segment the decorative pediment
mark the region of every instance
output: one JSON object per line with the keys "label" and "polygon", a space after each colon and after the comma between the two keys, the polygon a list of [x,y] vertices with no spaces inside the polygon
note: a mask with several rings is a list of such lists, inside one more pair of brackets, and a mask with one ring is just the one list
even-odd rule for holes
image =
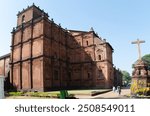
{"label": "decorative pediment", "polygon": [[103,52],[103,50],[99,49],[95,52],[99,52],[97,53]]}

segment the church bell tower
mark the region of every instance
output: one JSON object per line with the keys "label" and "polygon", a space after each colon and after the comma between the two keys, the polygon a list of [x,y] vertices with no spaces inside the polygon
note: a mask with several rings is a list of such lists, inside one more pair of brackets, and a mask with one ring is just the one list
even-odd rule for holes
{"label": "church bell tower", "polygon": [[10,73],[10,81],[13,85],[15,89],[19,90],[30,91],[34,90],[43,91],[43,74],[42,76],[43,68],[43,62],[42,58],[43,54],[43,24],[44,26],[43,21],[48,18],[48,14],[46,13],[38,7],[33,4],[33,5],[29,7],[29,6],[25,9],[24,9],[20,12],[18,12],[17,17],[17,25],[14,29],[13,27],[12,35],[11,52],[11,60],[10,65],[11,69]]}

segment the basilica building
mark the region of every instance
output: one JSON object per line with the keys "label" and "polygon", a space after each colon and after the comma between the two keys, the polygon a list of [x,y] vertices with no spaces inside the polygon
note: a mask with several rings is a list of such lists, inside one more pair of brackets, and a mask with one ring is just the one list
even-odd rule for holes
{"label": "basilica building", "polygon": [[0,75],[4,75],[7,77],[7,81],[11,84],[18,90],[29,91],[44,91],[64,89],[72,89],[79,88],[77,89],[88,88],[110,88],[113,86],[115,77],[114,76],[114,71],[112,55],[113,51],[112,47],[106,40],[99,37],[97,33],[96,34],[93,28],[92,28],[87,31],[75,30],[70,30],[62,28],[61,25],[55,23],[53,19],[49,19],[48,14],[33,4],[32,6],[28,7],[17,14],[17,26],[12,30],[11,49],[10,54],[5,55],[0,57]]}

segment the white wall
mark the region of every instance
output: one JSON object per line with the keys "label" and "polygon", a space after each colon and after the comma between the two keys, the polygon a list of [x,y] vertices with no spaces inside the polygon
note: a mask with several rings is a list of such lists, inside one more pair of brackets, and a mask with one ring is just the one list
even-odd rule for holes
{"label": "white wall", "polygon": [[0,76],[0,99],[3,99],[4,97],[4,77]]}

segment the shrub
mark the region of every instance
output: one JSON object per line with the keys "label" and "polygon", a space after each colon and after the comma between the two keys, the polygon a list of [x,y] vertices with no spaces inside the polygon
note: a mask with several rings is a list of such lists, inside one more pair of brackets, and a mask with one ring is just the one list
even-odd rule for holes
{"label": "shrub", "polygon": [[137,95],[137,94],[140,95],[150,95],[150,87],[144,87],[138,86],[138,84],[134,82],[131,86],[130,90],[131,88],[131,93]]}

